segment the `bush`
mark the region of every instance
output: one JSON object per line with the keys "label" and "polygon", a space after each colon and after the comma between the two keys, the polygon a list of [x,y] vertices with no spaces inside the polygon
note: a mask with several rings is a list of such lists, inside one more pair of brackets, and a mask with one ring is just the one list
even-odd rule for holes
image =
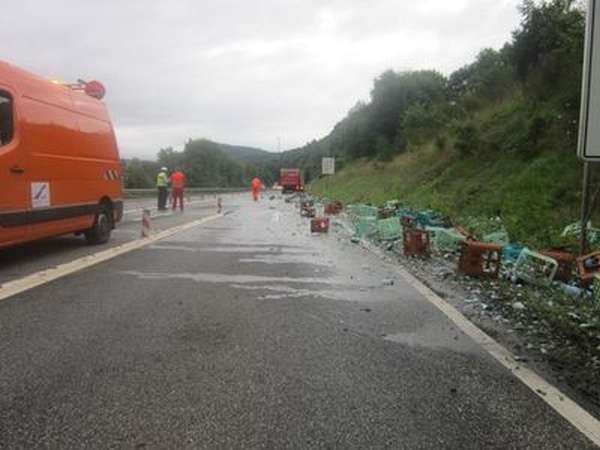
{"label": "bush", "polygon": [[473,120],[470,120],[462,122],[455,122],[450,128],[452,136],[454,137],[454,146],[461,156],[470,156],[476,154],[480,145],[479,131]]}

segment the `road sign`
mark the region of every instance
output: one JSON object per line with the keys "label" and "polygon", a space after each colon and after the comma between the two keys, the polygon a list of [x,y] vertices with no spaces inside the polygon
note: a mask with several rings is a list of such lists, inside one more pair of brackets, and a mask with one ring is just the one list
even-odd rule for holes
{"label": "road sign", "polygon": [[589,0],[587,19],[583,74],[581,110],[578,152],[579,157],[586,161],[600,161],[600,4],[600,0]]}
{"label": "road sign", "polygon": [[322,175],[334,175],[335,173],[335,158],[331,157],[325,157],[323,158],[322,159]]}

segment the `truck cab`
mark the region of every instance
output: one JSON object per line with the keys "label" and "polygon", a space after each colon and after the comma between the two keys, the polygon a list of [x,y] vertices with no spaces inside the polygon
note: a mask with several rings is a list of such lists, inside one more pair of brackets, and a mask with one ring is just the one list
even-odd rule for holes
{"label": "truck cab", "polygon": [[282,168],[280,171],[280,184],[282,188],[282,193],[295,192],[300,192],[304,190],[304,182],[302,174],[300,169],[296,168]]}

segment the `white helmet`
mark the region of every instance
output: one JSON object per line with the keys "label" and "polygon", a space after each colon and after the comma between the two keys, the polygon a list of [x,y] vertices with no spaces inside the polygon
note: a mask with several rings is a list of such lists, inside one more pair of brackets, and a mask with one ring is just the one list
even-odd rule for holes
{"label": "white helmet", "polygon": [[168,171],[167,167],[163,167],[162,166],[161,171],[167,172],[165,171]]}

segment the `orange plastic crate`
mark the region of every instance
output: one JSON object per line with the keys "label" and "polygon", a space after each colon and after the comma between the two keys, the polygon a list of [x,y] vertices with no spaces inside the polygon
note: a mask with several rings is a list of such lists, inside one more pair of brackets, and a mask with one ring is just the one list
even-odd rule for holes
{"label": "orange plastic crate", "polygon": [[462,243],[461,253],[458,264],[458,271],[466,275],[477,277],[484,277],[497,278],[501,267],[502,247],[501,245],[480,242],[472,240],[467,240]]}

